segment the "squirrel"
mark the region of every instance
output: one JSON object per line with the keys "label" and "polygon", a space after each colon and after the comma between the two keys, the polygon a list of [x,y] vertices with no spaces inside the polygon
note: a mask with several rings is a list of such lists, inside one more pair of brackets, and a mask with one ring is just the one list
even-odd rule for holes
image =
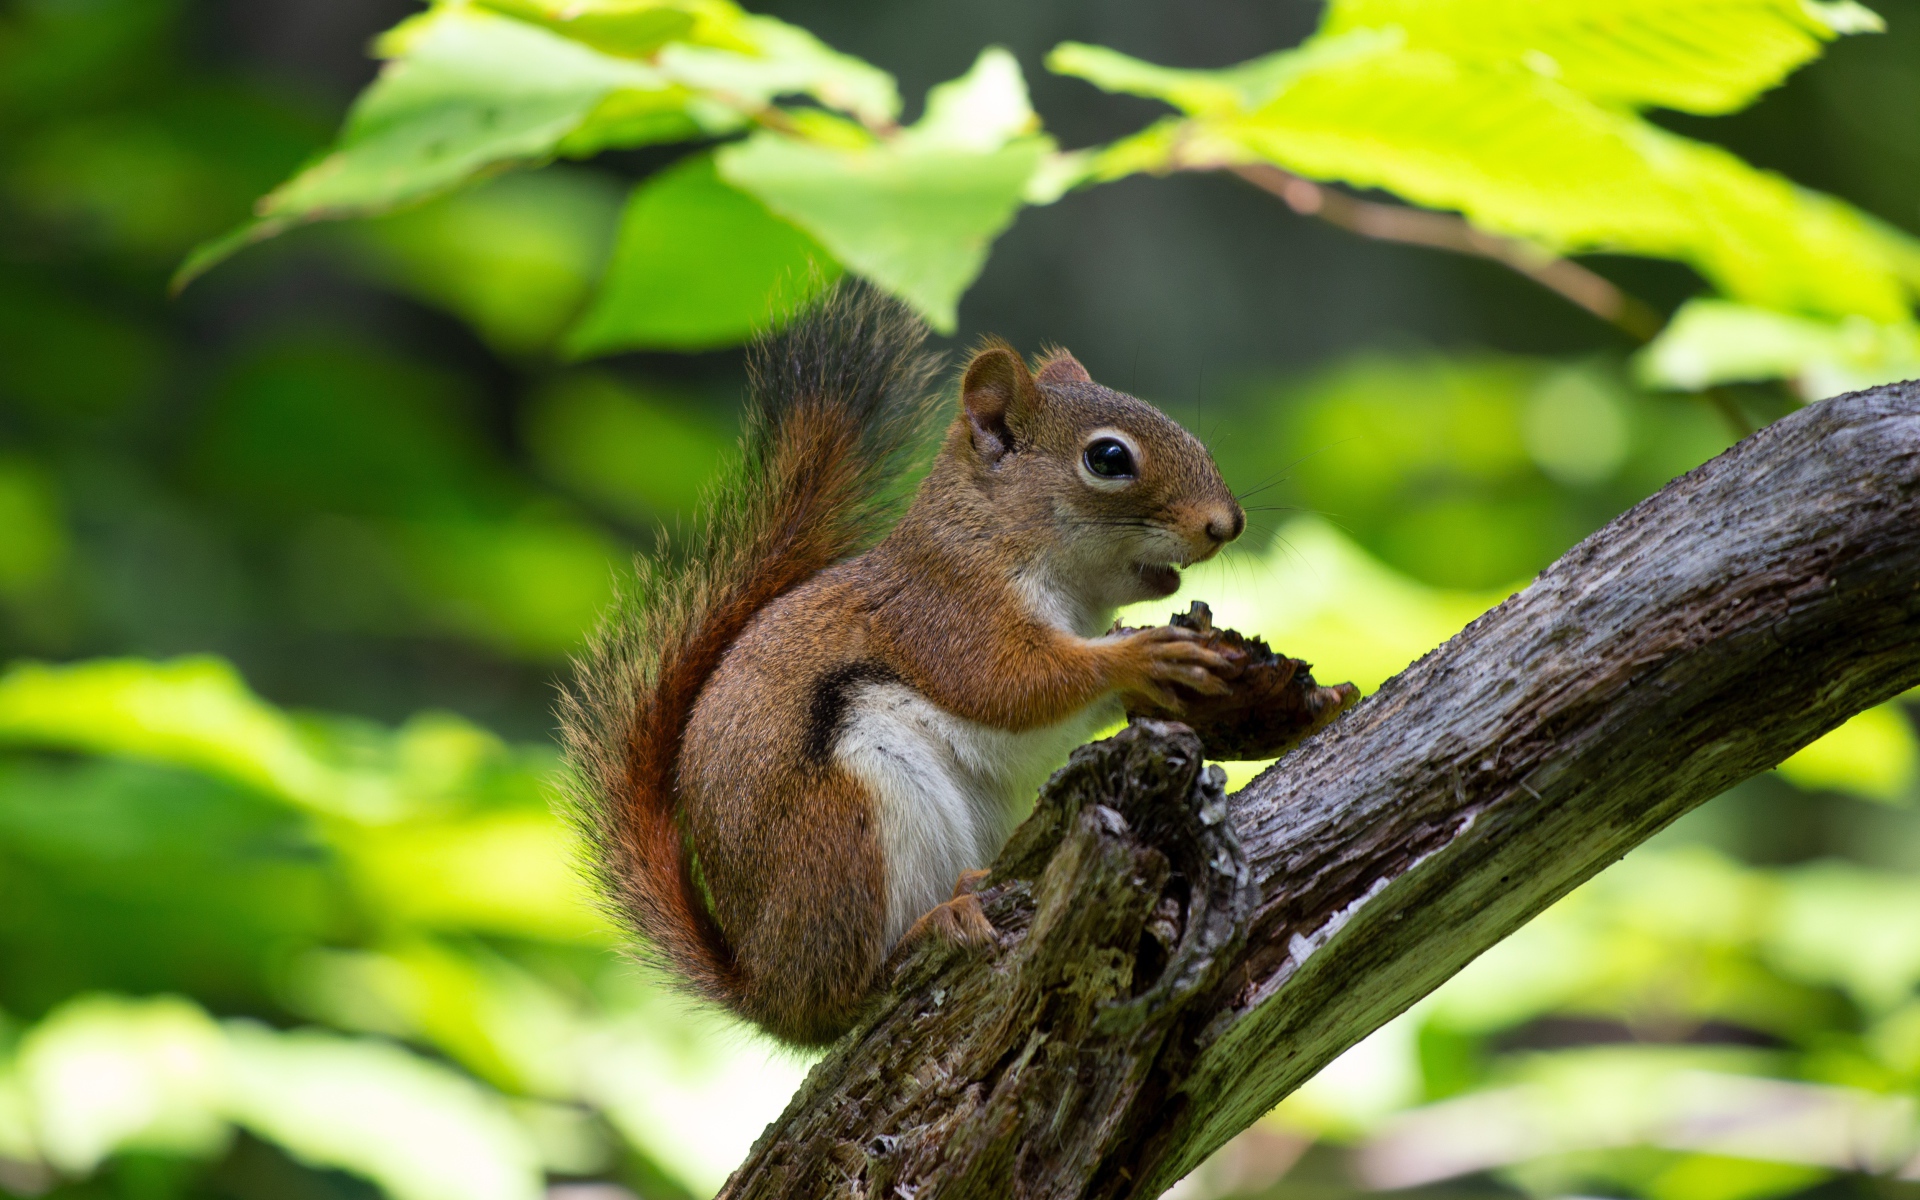
{"label": "squirrel", "polygon": [[1116,630],[1116,608],[1176,592],[1180,568],[1210,557],[1242,532],[1246,517],[1203,444],[1155,407],[1097,384],[1069,353],[1055,348],[1033,368],[1006,342],[989,338],[966,363],[956,412],[920,485],[900,512],[913,452],[935,411],[925,327],[901,305],[863,284],[842,284],[748,350],[749,396],[741,458],[707,499],[708,525],[681,568],[649,565],[592,639],[560,704],[576,809],[604,896],[651,953],[686,987],[793,1045],[827,1045],[855,1023],[894,950],[929,935],[984,948],[995,934],[972,890],[1043,782],[1075,746],[1119,719],[1128,695],[1179,707],[1171,685],[1223,695],[1226,660],[1187,629]]}

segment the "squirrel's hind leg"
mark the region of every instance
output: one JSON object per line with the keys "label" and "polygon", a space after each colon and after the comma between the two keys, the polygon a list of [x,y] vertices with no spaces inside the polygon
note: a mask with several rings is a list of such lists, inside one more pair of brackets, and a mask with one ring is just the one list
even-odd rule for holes
{"label": "squirrel's hind leg", "polygon": [[853,1024],[878,983],[885,954],[883,923],[885,879],[871,799],[863,785],[840,770],[830,768],[792,781],[797,792],[789,803],[763,808],[747,863],[760,863],[751,917],[740,923],[735,948],[748,985],[740,1007],[744,1014],[783,1040],[802,1045],[825,1045]]}

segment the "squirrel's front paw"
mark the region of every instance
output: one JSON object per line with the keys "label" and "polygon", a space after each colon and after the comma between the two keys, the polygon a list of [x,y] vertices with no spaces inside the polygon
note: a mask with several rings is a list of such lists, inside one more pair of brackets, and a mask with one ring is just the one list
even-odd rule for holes
{"label": "squirrel's front paw", "polygon": [[1172,625],[1143,629],[1126,636],[1129,657],[1134,659],[1134,677],[1125,683],[1122,690],[1148,697],[1165,708],[1177,711],[1185,705],[1177,693],[1164,685],[1175,684],[1202,695],[1222,696],[1231,693],[1230,681],[1240,665],[1228,654],[1207,643],[1201,634]]}
{"label": "squirrel's front paw", "polygon": [[[1169,624],[1205,641],[1207,647],[1230,657],[1234,667],[1224,676],[1231,684],[1229,695],[1202,695],[1176,683],[1164,690],[1181,693],[1174,703],[1160,703],[1153,696],[1136,693],[1125,698],[1129,718],[1173,719],[1187,723],[1200,736],[1208,758],[1251,760],[1277,757],[1331,722],[1358,701],[1358,691],[1350,682],[1323,687],[1314,680],[1309,663],[1274,653],[1263,640],[1213,626],[1211,610],[1196,600],[1187,614],[1174,614]],[[1120,627],[1114,636],[1161,633],[1157,629],[1137,630]]]}

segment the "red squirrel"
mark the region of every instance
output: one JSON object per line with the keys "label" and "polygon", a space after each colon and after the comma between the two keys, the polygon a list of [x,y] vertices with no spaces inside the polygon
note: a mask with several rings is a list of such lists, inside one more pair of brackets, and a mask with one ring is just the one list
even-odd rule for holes
{"label": "red squirrel", "polygon": [[1117,606],[1173,594],[1181,567],[1208,558],[1241,533],[1246,518],[1203,445],[1152,405],[1096,384],[1071,354],[1055,349],[1033,370],[1007,343],[989,339],[968,361],[955,413],[924,479],[889,531],[936,370],[919,320],[864,285],[843,285],[749,350],[750,398],[740,463],[707,500],[707,528],[682,569],[642,565],[635,597],[614,611],[594,640],[562,702],[563,730],[600,884],[648,948],[687,987],[794,1045],[825,1045],[854,1023],[896,946],[929,934],[981,946],[994,935],[971,889],[1049,775],[1078,743],[1119,718],[1130,693],[1177,705],[1167,683],[1221,695],[1226,660],[1181,628],[1110,632]]}

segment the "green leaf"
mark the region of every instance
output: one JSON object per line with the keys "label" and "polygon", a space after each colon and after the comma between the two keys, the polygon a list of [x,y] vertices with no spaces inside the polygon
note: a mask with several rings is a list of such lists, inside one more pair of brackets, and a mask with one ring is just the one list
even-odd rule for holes
{"label": "green leaf", "polygon": [[926,119],[894,139],[861,147],[811,143],[766,130],[717,153],[720,178],[758,197],[768,208],[813,235],[837,260],[916,307],[938,331],[950,332],[956,327],[958,299],[983,266],[993,239],[1009,225],[1053,143],[1043,136],[1021,136],[1028,126],[1025,85],[1004,50],[985,51],[966,77],[933,90]]}
{"label": "green leaf", "polygon": [[19,664],[0,677],[0,741],[54,746],[173,764],[225,777],[308,807],[327,809],[334,782],[331,769],[314,755],[289,718],[254,696],[228,664],[208,656],[155,663],[133,660],[102,660],[70,666]]}
{"label": "green leaf", "polygon": [[727,0],[477,0],[486,7],[536,24],[612,55],[648,59],[668,77],[695,90],[724,97],[724,104],[740,110],[762,107],[781,95],[805,95],[875,126],[889,125],[900,111],[897,89],[891,75],[853,56],[837,52],[804,29],[772,17],[749,13]]}
{"label": "green leaf", "polygon": [[1048,148],[1040,139],[1029,139],[988,154],[939,149],[885,148],[854,152],[801,143],[765,132],[719,153],[721,177],[759,197],[768,207],[816,237],[834,257],[917,308],[937,330],[951,334],[957,323],[957,301],[984,265],[992,240],[1010,224],[1026,187]]}
{"label": "green leaf", "polygon": [[1687,261],[1731,297],[1785,310],[1901,321],[1920,278],[1920,244],[1839,201],[1798,188],[1780,176],[1757,170],[1726,151],[1668,133],[1623,110],[1607,107],[1534,70],[1499,67],[1409,43],[1399,30],[1358,29],[1310,41],[1304,48],[1204,77],[1128,63],[1113,52],[1063,46],[1050,60],[1055,69],[1179,104],[1192,119],[1159,125],[1108,149],[1092,177],[1111,178],[1134,171],[1270,162],[1304,176],[1390,190],[1424,207],[1459,210],[1477,225],[1561,252],[1625,252]]}
{"label": "green leaf", "polygon": [[611,92],[625,87],[654,92],[669,86],[657,73],[640,64],[602,55],[530,25],[468,9],[446,7],[425,16],[405,40],[407,55],[391,64],[353,107],[337,150],[272,193],[262,203],[262,216],[363,215],[449,188],[479,170],[501,162],[542,158]]}
{"label": "green leaf", "polygon": [[90,1173],[107,1155],[124,1150],[155,1150],[201,1158],[219,1155],[237,1123],[314,1166],[343,1169],[370,1179],[395,1200],[539,1200],[543,1181],[532,1143],[500,1097],[445,1066],[394,1046],[315,1032],[280,1032],[248,1020],[218,1024],[190,1000],[91,996],[67,1003],[27,1033],[20,1048],[18,1092],[47,1159],[68,1173]]}
{"label": "green leaf", "polygon": [[482,7],[540,25],[606,53],[629,57],[645,57],[668,42],[691,34],[698,21],[693,6],[669,0],[477,0]]}
{"label": "green leaf", "polygon": [[228,1107],[234,1121],[312,1165],[348,1170],[377,1182],[392,1200],[539,1200],[545,1192],[537,1155],[525,1130],[514,1119],[503,1098],[437,1062],[388,1044],[307,1031],[283,1033],[254,1022],[227,1023]]}
{"label": "green leaf", "polygon": [[910,143],[927,146],[940,146],[986,153],[998,150],[1015,139],[1040,132],[1040,121],[1033,109],[1018,63],[1012,54],[997,46],[984,50],[966,75],[930,88],[923,117],[905,135]]}
{"label": "green leaf", "polygon": [[640,92],[659,103],[680,105],[683,95],[659,73],[640,63],[609,56],[531,24],[465,7],[445,6],[422,16],[390,35],[389,46],[404,52],[356,102],[336,147],[259,202],[259,220],[194,251],[175,280],[178,287],[241,247],[306,221],[375,214],[451,189],[481,171],[546,159],[615,92]]}
{"label": "green leaf", "polygon": [[566,338],[566,350],[576,358],[634,349],[696,350],[736,344],[770,324],[776,315],[811,287],[823,285],[839,274],[839,267],[825,249],[790,222],[773,215],[758,199],[720,180],[711,154],[700,154],[659,173],[635,188],[629,197],[612,257],[592,305]]}
{"label": "green leaf", "polygon": [[1404,39],[1395,33],[1360,33],[1338,38],[1315,38],[1293,50],[1281,51],[1226,68],[1210,70],[1165,67],[1140,60],[1102,46],[1071,42],[1060,43],[1047,57],[1046,66],[1056,73],[1082,78],[1107,91],[1163,100],[1190,114],[1230,117],[1265,105],[1296,78],[1312,70],[1332,67],[1404,44]]}
{"label": "green leaf", "polygon": [[1920,377],[1920,326],[1909,320],[1883,324],[1860,317],[1821,320],[1725,301],[1699,299],[1684,304],[1658,337],[1638,355],[1635,364],[1641,380],[1653,386],[1693,390],[1730,382],[1791,379],[1802,398],[1810,401],[1887,382]]}
{"label": "green leaf", "polygon": [[703,102],[678,88],[664,91],[621,89],[608,94],[585,120],[555,146],[556,156],[583,160],[607,149],[631,148],[734,133],[746,124],[741,115]]}
{"label": "green leaf", "polygon": [[730,103],[749,107],[768,104],[778,95],[805,94],[827,106],[851,114],[873,127],[890,124],[899,113],[900,100],[893,76],[859,59],[833,50],[804,29],[770,17],[743,13],[733,8],[738,17],[707,34],[665,46],[655,60],[664,75],[688,87],[728,98]]}
{"label": "green leaf", "polygon": [[1882,30],[1883,22],[1869,10],[1849,0],[1825,4],[1808,0],[1583,0],[1548,5],[1525,0],[1333,0],[1323,21],[1322,36],[1364,29],[1400,31],[1410,47],[1436,49],[1460,61],[1497,69],[1524,69],[1558,81],[1582,95],[1611,106],[1657,106],[1703,114],[1735,112],[1819,54],[1824,43],[1843,33]]}
{"label": "green leaf", "polygon": [[0,743],[61,748],[175,766],[230,780],[299,808],[360,823],[379,824],[460,807],[503,753],[497,739],[455,717],[431,714],[414,719],[396,733],[356,737],[348,730],[295,720],[253,694],[229,664],[210,656],[161,662],[106,659],[59,666],[22,662],[0,676]]}
{"label": "green leaf", "polygon": [[893,77],[859,59],[833,50],[805,30],[721,0],[443,0],[382,37],[378,49],[393,60],[356,103],[335,147],[258,203],[256,220],[194,249],[174,277],[175,291],[238,250],[309,220],[375,215],[449,190],[479,175],[560,156],[585,157],[606,149],[734,133],[781,96],[804,95],[876,127],[890,127],[900,108]]}
{"label": "green leaf", "polygon": [[198,1005],[176,998],[135,1001],[94,995],[69,1002],[45,1018],[22,1039],[18,1067],[21,1096],[45,1158],[66,1173],[86,1174],[120,1149],[147,1149],[197,1157],[213,1156],[223,1149],[230,1135],[223,1111],[226,1089],[221,1030]]}

